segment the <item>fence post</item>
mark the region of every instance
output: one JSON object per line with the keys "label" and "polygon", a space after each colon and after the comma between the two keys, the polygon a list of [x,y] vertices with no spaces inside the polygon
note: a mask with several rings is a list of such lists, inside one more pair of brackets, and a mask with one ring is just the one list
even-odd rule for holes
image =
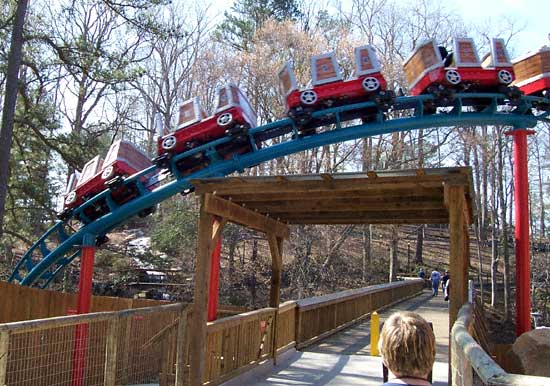
{"label": "fence post", "polygon": [[274,365],[277,365],[277,359],[278,337],[278,328],[279,310],[280,306],[277,306],[274,313],[272,325],[272,337],[271,341],[272,341],[271,353],[273,360]]}
{"label": "fence post", "polygon": [[302,338],[301,334],[302,314],[302,313],[298,304],[297,303],[295,310],[296,319],[295,320],[295,339],[297,349],[298,347],[302,342],[301,339]]}
{"label": "fence post", "polygon": [[116,386],[116,374],[117,352],[117,346],[118,330],[120,318],[116,315],[113,319],[109,320],[108,325],[106,341],[105,361],[104,380],[104,386]]}
{"label": "fence post", "polygon": [[473,280],[469,280],[468,283],[468,303],[473,304],[474,302],[474,293],[475,289],[474,285]]}
{"label": "fence post", "polygon": [[8,331],[1,331],[0,334],[0,385],[3,386],[7,384],[7,374],[8,356],[9,342],[10,336]]}
{"label": "fence post", "polygon": [[186,307],[182,305],[182,311],[180,314],[179,321],[177,329],[176,348],[176,379],[175,386],[184,386],[185,382],[185,371],[186,365],[185,360],[185,356],[187,345],[186,339],[187,327],[187,311]]}

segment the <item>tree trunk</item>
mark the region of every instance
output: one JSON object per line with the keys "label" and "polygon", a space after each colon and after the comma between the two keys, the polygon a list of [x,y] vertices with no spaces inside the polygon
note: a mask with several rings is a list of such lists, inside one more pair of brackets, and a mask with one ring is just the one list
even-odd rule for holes
{"label": "tree trunk", "polygon": [[252,271],[250,275],[250,287],[253,307],[255,307],[256,303],[256,286],[257,282],[256,278],[256,274],[255,274],[257,266],[256,262],[257,262],[258,247],[256,238],[253,239],[253,240],[251,260],[252,266]]}
{"label": "tree trunk", "polygon": [[418,266],[423,264],[423,244],[425,225],[421,225],[417,228],[416,237],[416,243],[415,258],[415,262]]}
{"label": "tree trunk", "polygon": [[478,266],[478,279],[480,291],[480,302],[483,307],[484,298],[484,294],[483,269],[483,261],[482,257],[481,244],[480,229],[479,225],[475,225],[475,230],[477,241]]}
{"label": "tree trunk", "polygon": [[362,234],[363,243],[362,266],[362,280],[364,284],[366,280],[367,267],[370,267],[371,261],[371,245],[372,229],[372,225],[363,225]]}
{"label": "tree trunk", "polygon": [[[491,306],[495,307],[498,300],[497,285],[497,274],[499,259],[497,244],[497,224],[498,219],[497,196],[496,170],[497,165],[493,157],[490,163],[491,164],[490,171],[492,189],[491,190],[491,262]],[[495,149],[497,144],[493,144]]]}
{"label": "tree trunk", "polygon": [[535,147],[537,163],[538,181],[539,217],[539,241],[542,243],[545,236],[545,211],[544,198],[543,181],[541,160],[538,137],[535,135]]}
{"label": "tree trunk", "polygon": [[488,214],[488,171],[489,167],[488,148],[487,126],[482,126],[481,145],[481,181],[481,204],[479,209],[481,212],[481,216],[480,239],[484,241],[487,240]]}
{"label": "tree trunk", "polygon": [[2,121],[0,129],[0,147],[2,150],[0,153],[0,239],[3,234],[3,229],[5,206],[10,172],[9,165],[12,142],[14,121],[18,87],[18,75],[22,56],[23,34],[23,29],[27,8],[28,0],[18,0],[17,5],[12,33],[6,73],[4,103],[2,113]]}
{"label": "tree trunk", "polygon": [[391,230],[390,253],[390,265],[389,282],[393,282],[397,280],[398,264],[398,225],[391,225]]}

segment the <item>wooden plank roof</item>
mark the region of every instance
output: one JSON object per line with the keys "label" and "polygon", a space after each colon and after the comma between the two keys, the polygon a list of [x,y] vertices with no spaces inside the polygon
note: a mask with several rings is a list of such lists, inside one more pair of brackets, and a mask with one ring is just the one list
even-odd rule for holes
{"label": "wooden plank roof", "polygon": [[472,199],[472,183],[471,168],[467,167],[447,168],[331,174],[246,177],[242,176],[234,177],[198,179],[192,181],[198,194],[210,193],[244,207],[289,224],[352,224],[356,223],[383,224],[393,224],[447,223],[449,214],[444,201],[444,185],[465,185],[465,198],[469,219],[473,216]]}

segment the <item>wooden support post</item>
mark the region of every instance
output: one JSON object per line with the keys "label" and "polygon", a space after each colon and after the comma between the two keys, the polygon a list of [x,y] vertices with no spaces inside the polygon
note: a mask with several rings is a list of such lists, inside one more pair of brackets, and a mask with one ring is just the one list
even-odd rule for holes
{"label": "wooden support post", "polygon": [[211,258],[210,271],[210,278],[208,296],[208,302],[207,321],[210,322],[216,320],[217,316],[219,288],[220,264],[220,257],[222,245],[222,236],[223,228],[226,222],[226,221],[214,216],[213,228],[210,257]]}
{"label": "wooden support post", "polygon": [[116,386],[116,374],[117,352],[118,326],[119,327],[120,318],[115,316],[109,321],[106,340],[105,362],[104,379],[104,386]]}
{"label": "wooden support post", "polygon": [[276,309],[273,320],[272,351],[272,356],[275,364],[276,364],[276,360],[278,337],[278,328],[277,324],[278,320],[278,310],[280,302],[280,288],[281,282],[282,260],[282,251],[283,239],[272,234],[268,234],[268,241],[272,258],[272,270],[270,294],[270,301],[269,306]]}
{"label": "wooden support post", "polygon": [[[468,278],[469,256],[469,242],[467,224],[468,217],[465,205],[465,189],[463,185],[444,184],[444,200],[449,212],[450,253],[449,260],[449,265],[451,277],[450,281],[449,306],[449,330],[450,332],[458,316],[458,312],[463,304],[467,303],[468,299]],[[454,343],[450,334],[449,343],[450,347],[449,356],[449,363],[451,363],[451,355]],[[449,379],[449,384],[452,380],[452,374],[450,366],[448,375]]]}
{"label": "wooden support post", "polygon": [[7,374],[8,356],[9,344],[10,336],[8,331],[1,331],[0,334],[0,385],[7,385]]}
{"label": "wooden support post", "polygon": [[280,288],[281,280],[282,258],[281,253],[282,239],[277,237],[272,234],[268,234],[268,241],[271,254],[272,258],[272,274],[271,279],[270,298],[269,307],[278,308],[280,301]]}
{"label": "wooden support post", "polygon": [[190,347],[189,351],[190,371],[190,386],[202,386],[204,374],[206,355],[207,319],[208,290],[209,284],[210,267],[211,261],[210,256],[213,231],[213,216],[205,211],[205,198],[203,194],[201,197],[201,207],[199,216],[198,237],[196,258],[194,299],[192,320],[191,327],[194,333],[190,335]]}
{"label": "wooden support post", "polygon": [[186,349],[187,341],[186,343],[187,325],[187,309],[185,307],[180,314],[177,330],[176,351],[176,375],[175,386],[185,386],[185,371],[186,367],[185,358]]}
{"label": "wooden support post", "polygon": [[468,278],[469,256],[469,248],[467,248],[468,237],[467,226],[467,219],[465,215],[465,190],[463,185],[451,185],[445,184],[445,203],[448,208],[449,214],[450,250],[449,264],[451,277],[449,316],[449,330],[457,319],[460,308],[468,301]]}

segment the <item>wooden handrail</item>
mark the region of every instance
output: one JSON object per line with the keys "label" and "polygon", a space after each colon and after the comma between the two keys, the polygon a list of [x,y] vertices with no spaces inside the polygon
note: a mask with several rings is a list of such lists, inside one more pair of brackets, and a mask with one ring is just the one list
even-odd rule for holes
{"label": "wooden handrail", "polygon": [[[469,333],[469,329],[473,318],[473,305],[466,303],[460,310],[456,321],[452,328],[451,334],[453,345],[453,350],[460,350],[469,364],[486,386],[544,386],[550,384],[550,378],[544,377],[513,374],[509,374],[496,363],[489,354],[485,352],[482,348]],[[460,365],[451,363],[453,368]],[[456,380],[453,378],[453,385],[457,385]],[[454,359],[458,357],[455,355],[450,356]]]}
{"label": "wooden handrail", "polygon": [[235,326],[248,321],[255,320],[259,319],[264,316],[274,315],[277,310],[276,308],[270,308],[266,308],[260,309],[237,315],[232,316],[208,323],[207,328],[207,332],[209,333]]}
{"label": "wooden handrail", "polygon": [[360,297],[366,295],[379,292],[390,289],[411,285],[421,281],[423,282],[422,279],[412,279],[408,280],[382,284],[361,288],[343,291],[337,293],[319,296],[299,300],[295,301],[301,311],[306,311],[310,309],[334,304]]}
{"label": "wooden handrail", "polygon": [[296,301],[289,301],[282,303],[279,305],[278,312],[280,313],[296,308],[297,305]]}

